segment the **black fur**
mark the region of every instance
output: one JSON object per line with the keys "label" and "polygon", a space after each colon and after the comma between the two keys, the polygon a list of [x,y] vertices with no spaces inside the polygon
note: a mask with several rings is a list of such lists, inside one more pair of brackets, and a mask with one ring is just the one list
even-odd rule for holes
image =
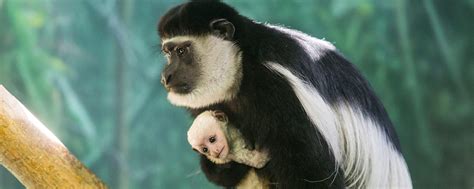
{"label": "black fur", "polygon": [[214,183],[219,183],[219,185],[226,187],[232,187],[237,185],[243,177],[247,174],[251,167],[245,165],[236,163],[234,162],[230,162],[226,164],[221,165],[217,165],[211,162],[204,156],[201,156],[201,169],[206,173],[208,180]]}
{"label": "black fur", "polygon": [[[269,180],[274,188],[344,188],[343,170],[335,166],[335,160],[325,140],[310,121],[290,85],[279,75],[266,68],[263,64],[270,61],[281,64],[314,85],[328,103],[333,104],[343,100],[350,102],[353,106],[358,107],[366,114],[378,122],[397,148],[399,147],[397,138],[386,112],[366,81],[352,65],[336,52],[329,52],[315,63],[296,41],[290,36],[277,30],[255,22],[238,14],[234,9],[222,3],[213,1],[191,2],[183,4],[171,9],[160,21],[158,29],[161,37],[166,38],[182,35],[208,35],[212,32],[208,27],[211,20],[224,18],[235,25],[235,34],[233,40],[242,51],[243,77],[239,93],[235,99],[205,108],[199,109],[190,109],[191,113],[196,116],[203,111],[210,109],[218,109],[223,111],[229,116],[229,121],[237,126],[247,140],[256,145],[269,149],[271,160],[264,168],[257,170],[258,176]],[[237,176],[244,170],[241,165],[233,164],[224,167],[210,163],[207,159],[203,158],[200,163],[209,180],[221,186],[229,186],[239,181],[243,177],[237,177],[232,180],[227,173],[235,171]]]}

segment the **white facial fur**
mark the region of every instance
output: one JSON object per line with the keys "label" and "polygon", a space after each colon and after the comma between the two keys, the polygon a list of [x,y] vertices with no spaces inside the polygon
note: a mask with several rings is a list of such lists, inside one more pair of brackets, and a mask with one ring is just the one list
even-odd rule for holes
{"label": "white facial fur", "polygon": [[[211,161],[218,163],[225,163],[229,161],[228,157],[230,148],[229,150],[228,142],[220,124],[225,124],[224,122],[220,122],[213,116],[211,111],[207,111],[200,114],[194,121],[192,125],[188,131],[188,141],[192,147],[202,154],[207,156]],[[209,142],[209,138],[212,136],[216,137],[214,143]],[[205,146],[208,150],[208,153],[201,151]]]}
{"label": "white facial fur", "polygon": [[173,105],[182,106],[193,108],[199,108],[233,99],[237,93],[239,89],[242,76],[241,53],[238,48],[234,43],[212,35],[198,37],[192,36],[181,36],[163,40],[162,44],[173,42],[177,43],[187,41],[193,41],[193,48],[195,51],[196,59],[201,68],[201,74],[194,89],[189,94],[179,94],[172,92],[168,92],[168,99]]}

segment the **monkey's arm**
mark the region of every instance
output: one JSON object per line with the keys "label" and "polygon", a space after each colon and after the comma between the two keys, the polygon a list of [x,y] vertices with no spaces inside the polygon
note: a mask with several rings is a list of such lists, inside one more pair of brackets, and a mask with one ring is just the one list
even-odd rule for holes
{"label": "monkey's arm", "polygon": [[234,154],[232,154],[232,159],[236,162],[248,165],[249,166],[257,168],[261,168],[265,166],[266,164],[270,159],[268,152],[264,150],[258,151],[260,150],[258,150],[241,149],[238,153]]}
{"label": "monkey's arm", "polygon": [[236,162],[248,165],[249,166],[257,168],[262,168],[268,162],[270,158],[267,150],[258,149],[252,146],[246,141],[242,135],[239,130],[232,126],[227,124],[221,126],[225,133],[228,140],[228,143],[230,147],[230,156],[229,158]]}

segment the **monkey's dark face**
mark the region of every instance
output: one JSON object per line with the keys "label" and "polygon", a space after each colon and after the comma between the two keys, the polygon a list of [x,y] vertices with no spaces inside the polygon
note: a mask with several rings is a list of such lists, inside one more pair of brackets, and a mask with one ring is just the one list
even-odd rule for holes
{"label": "monkey's dark face", "polygon": [[239,14],[234,9],[223,3],[216,1],[192,1],[175,7],[169,10],[160,20],[158,27],[158,32],[161,38],[162,49],[166,54],[168,62],[162,73],[162,81],[168,92],[168,100],[174,105],[192,108],[199,108],[231,100],[238,93],[242,76],[241,53],[239,47],[234,43],[237,30],[231,20],[235,22],[238,27],[239,23]]}
{"label": "monkey's dark face", "polygon": [[172,92],[178,94],[186,94],[192,91],[196,84],[196,80],[200,80],[199,79],[200,68],[195,56],[192,43],[191,41],[184,41],[180,42],[170,42],[163,44],[162,49],[163,53],[164,53],[168,63],[162,73],[161,81],[167,90],[167,91]]}
{"label": "monkey's dark face", "polygon": [[163,40],[162,46],[168,60],[168,64],[165,67],[162,73],[162,82],[168,91],[168,98],[174,105],[196,108],[202,107],[213,104],[232,99],[237,94],[242,76],[241,56],[239,50],[232,42],[213,35],[196,37],[194,36],[181,36]]}
{"label": "monkey's dark face", "polygon": [[223,3],[216,1],[190,1],[169,10],[166,14],[162,16],[158,25],[158,32],[161,38],[162,49],[166,54],[168,62],[162,73],[162,80],[164,85],[168,91],[168,98],[171,103],[178,106],[183,106],[191,108],[199,108],[231,100],[238,93],[242,77],[241,52],[238,46],[234,43],[237,30],[234,26],[239,26],[241,21],[239,14],[231,7]]}
{"label": "monkey's dark face", "polygon": [[222,102],[234,98],[239,89],[242,76],[241,53],[239,49],[232,40],[234,29],[232,24],[224,19],[219,19],[211,22],[210,27],[211,33],[197,36],[191,35],[184,35],[171,37],[162,39],[162,50],[166,55],[168,62],[162,73],[162,82],[168,92],[168,98],[174,105],[198,108]]}

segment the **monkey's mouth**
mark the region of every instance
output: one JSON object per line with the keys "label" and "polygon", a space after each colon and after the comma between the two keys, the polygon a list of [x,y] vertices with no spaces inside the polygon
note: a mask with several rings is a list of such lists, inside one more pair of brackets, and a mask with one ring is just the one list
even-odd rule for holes
{"label": "monkey's mouth", "polygon": [[[220,157],[225,148],[225,146],[223,146],[217,155],[217,158],[222,158]],[[223,153],[223,155],[224,155],[224,154]]]}
{"label": "monkey's mouth", "polygon": [[175,86],[170,86],[166,87],[166,90],[169,92],[180,94],[186,94],[191,92],[192,91],[192,87],[189,85],[185,83],[181,83],[183,84],[173,85]]}

